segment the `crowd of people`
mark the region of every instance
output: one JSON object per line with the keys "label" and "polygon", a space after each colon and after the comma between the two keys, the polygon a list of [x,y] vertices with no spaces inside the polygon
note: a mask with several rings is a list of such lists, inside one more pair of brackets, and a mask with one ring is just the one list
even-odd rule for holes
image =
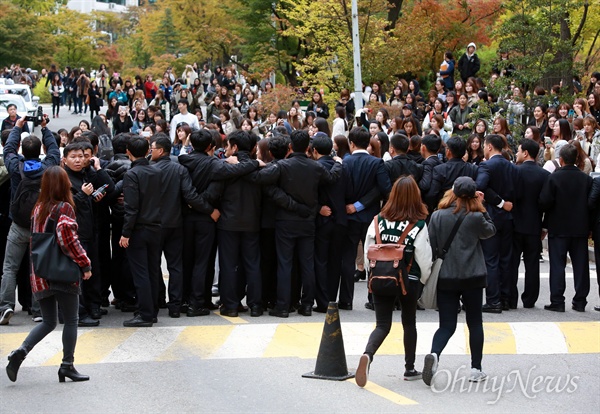
{"label": "crowd of people", "polygon": [[[431,378],[440,353],[452,333],[460,297],[474,326],[472,347],[484,344],[478,328],[482,312],[499,313],[517,308],[520,299],[524,308],[533,308],[539,298],[542,239],[548,234],[550,270],[550,311],[565,312],[565,270],[569,253],[576,287],[571,309],[585,312],[590,286],[588,235],[593,230],[596,263],[600,258],[599,179],[593,180],[588,173],[600,168],[600,73],[594,73],[586,99],[577,97],[572,105],[560,102],[554,87],[546,100],[543,88],[535,88],[533,110],[527,111],[519,85],[514,84],[501,96],[492,96],[477,73],[480,65],[472,44],[457,65],[462,77],[454,82],[455,59],[448,52],[432,89],[425,95],[416,79],[395,81],[389,98],[378,81],[364,88],[364,109],[356,111],[355,95],[343,89],[332,111],[320,91],[302,86],[299,98],[278,111],[262,112],[261,98],[273,91],[271,82],[246,81],[233,66],[223,69],[189,64],[179,78],[169,68],[158,83],[149,75],[125,80],[102,65],[90,78],[85,69],[60,71],[55,65],[41,75],[52,96],[52,117],[58,117],[62,106],[84,116],[89,109],[91,123],[84,119],[71,129],[53,132],[42,122],[42,139],[33,134],[22,137],[25,121],[10,113],[2,138],[6,178],[2,180],[1,240],[5,240],[0,298],[0,325],[8,324],[15,310],[17,282],[20,302],[36,321],[44,321],[44,299],[31,294],[26,253],[31,233],[31,209],[25,209],[27,196],[52,166],[62,166],[69,181],[77,226],[74,236],[88,257],[78,257],[83,271],[93,274],[80,282],[78,326],[97,326],[110,305],[134,315],[123,326],[152,327],[163,307],[171,318],[205,316],[218,309],[222,316],[237,317],[241,312],[285,318],[293,311],[305,316],[325,311],[332,300],[343,310],[354,309],[354,284],[367,278],[364,254],[374,224],[389,232],[392,223],[416,221],[421,235],[408,238],[417,248],[404,259],[411,263],[409,295],[392,302],[368,295],[365,307],[376,311],[379,332],[361,361],[363,371],[391,326],[391,308],[402,308],[405,339],[416,335],[417,300],[430,269],[432,253],[429,241],[448,233],[442,214],[451,215],[464,208],[486,224],[473,235],[465,223],[456,242],[460,253],[455,262],[472,264],[470,269],[448,269],[440,275],[440,337],[436,336],[426,368]],[[414,348],[407,354],[406,379],[422,377],[414,368]],[[472,360],[474,381],[484,380],[480,355]],[[517,282],[521,257],[525,266],[525,290],[519,295]],[[470,117],[482,104],[491,108],[492,119]],[[523,137],[511,135],[511,127],[521,122],[526,125]],[[164,253],[169,277],[167,287],[162,278],[161,257]],[[452,187],[461,176],[471,179],[458,191]],[[494,72],[492,79],[510,75],[504,68]],[[14,357],[21,360],[32,347],[31,343]],[[72,356],[65,355],[65,367],[72,367]]]}

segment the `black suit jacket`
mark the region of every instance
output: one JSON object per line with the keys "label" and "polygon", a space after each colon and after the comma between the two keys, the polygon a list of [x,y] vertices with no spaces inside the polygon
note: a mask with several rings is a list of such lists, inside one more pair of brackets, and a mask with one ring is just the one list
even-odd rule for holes
{"label": "black suit jacket", "polygon": [[[345,207],[345,197],[344,192],[346,179],[343,172],[336,184],[323,184],[319,186],[319,208],[323,206],[328,206],[332,211],[332,215],[327,217],[317,213],[317,218],[316,222],[317,226],[324,224],[330,221],[334,221],[337,225],[347,225],[347,217]],[[331,156],[323,156],[316,161],[328,170],[331,170],[336,163]]]}
{"label": "black suit jacket", "polygon": [[497,207],[498,202],[497,197],[490,197],[486,190],[491,189],[499,197],[505,201],[515,202],[515,184],[517,180],[517,173],[516,166],[501,155],[494,155],[489,160],[482,162],[479,166],[476,182],[477,184],[477,189],[485,193],[486,208],[492,220],[506,219],[508,220],[512,219],[512,212],[507,211]]}
{"label": "black suit jacket", "polygon": [[592,187],[593,179],[574,166],[563,166],[550,175],[545,183],[541,192],[539,202],[546,214],[545,221],[550,236],[575,237],[587,237],[590,229],[588,198]]}
{"label": "black suit jacket", "polygon": [[588,206],[590,210],[593,214],[593,225],[600,223],[600,176],[593,178],[592,190],[591,188],[588,200]]}
{"label": "black suit jacket", "polygon": [[462,159],[452,158],[448,162],[435,166],[433,169],[431,186],[427,195],[427,204],[437,205],[438,201],[442,198],[443,194],[453,186],[454,182],[458,177],[465,176],[471,177],[474,181],[477,177],[478,171],[477,165],[464,162]]}
{"label": "black suit jacket", "polygon": [[543,212],[539,204],[539,196],[544,185],[550,173],[546,170],[537,165],[536,161],[527,161],[517,167],[517,179],[514,205],[512,211],[515,226],[514,231],[521,234],[536,236],[541,235]]}

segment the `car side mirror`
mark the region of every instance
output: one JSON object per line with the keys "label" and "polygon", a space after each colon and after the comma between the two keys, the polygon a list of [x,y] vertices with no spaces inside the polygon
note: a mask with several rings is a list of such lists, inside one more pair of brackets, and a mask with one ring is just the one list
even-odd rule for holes
{"label": "car side mirror", "polygon": [[35,103],[39,102],[40,98],[39,96],[33,96],[32,98],[33,102],[37,102]]}

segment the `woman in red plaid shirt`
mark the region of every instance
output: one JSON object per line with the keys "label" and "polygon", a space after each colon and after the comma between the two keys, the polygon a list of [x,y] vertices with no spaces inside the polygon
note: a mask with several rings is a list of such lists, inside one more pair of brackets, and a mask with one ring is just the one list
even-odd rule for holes
{"label": "woman in red plaid shirt", "polygon": [[[63,359],[58,374],[60,382],[64,382],[66,376],[74,381],[84,381],[89,380],[89,376],[79,374],[73,366],[75,348],[77,337],[79,297],[80,289],[79,283],[66,283],[50,282],[35,275],[32,267],[30,277],[33,295],[39,302],[42,313],[43,321],[32,330],[19,348],[13,351],[8,357],[9,361],[6,370],[10,381],[16,381],[18,370],[22,362],[33,347],[52,331],[57,326],[57,302],[60,307],[64,318],[63,341]],[[71,191],[71,183],[64,169],[58,166],[49,167],[44,173],[41,182],[41,191],[32,215],[32,232],[43,232],[49,218],[57,212],[56,236],[63,253],[70,257],[81,269],[84,279],[89,279],[91,275],[91,262],[78,240],[76,219]]]}

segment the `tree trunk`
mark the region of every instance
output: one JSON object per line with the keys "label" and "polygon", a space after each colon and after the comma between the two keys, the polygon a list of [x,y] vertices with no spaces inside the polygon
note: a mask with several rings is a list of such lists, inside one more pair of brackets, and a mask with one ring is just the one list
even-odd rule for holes
{"label": "tree trunk", "polygon": [[389,24],[385,28],[386,31],[393,30],[399,17],[400,17],[402,4],[403,4],[403,0],[389,0],[389,5],[390,7],[388,11],[388,19]]}

